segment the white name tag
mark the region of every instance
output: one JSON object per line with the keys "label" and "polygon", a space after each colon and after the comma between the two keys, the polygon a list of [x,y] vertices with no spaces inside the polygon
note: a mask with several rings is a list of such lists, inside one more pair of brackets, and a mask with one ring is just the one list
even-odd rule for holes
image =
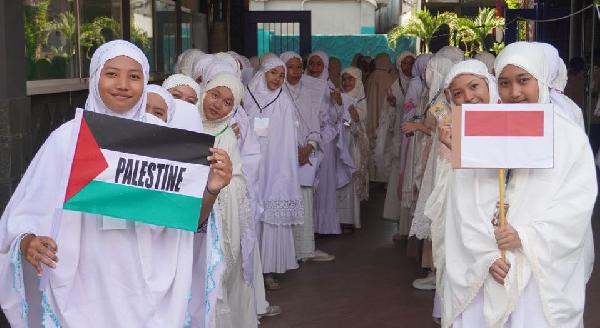
{"label": "white name tag", "polygon": [[261,118],[257,117],[255,118],[254,119],[254,130],[259,137],[266,137],[268,136],[269,126],[269,118]]}

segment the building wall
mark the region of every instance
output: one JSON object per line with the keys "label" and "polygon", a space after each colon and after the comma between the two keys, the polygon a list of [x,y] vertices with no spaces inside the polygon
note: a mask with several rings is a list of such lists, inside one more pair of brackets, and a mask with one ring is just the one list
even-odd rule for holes
{"label": "building wall", "polygon": [[347,1],[342,0],[338,1],[297,1],[276,0],[272,1],[250,1],[250,11],[293,11],[304,10],[311,11],[311,29],[313,35],[319,34],[340,35],[367,34],[373,34],[375,31],[375,6],[374,2],[368,1]]}

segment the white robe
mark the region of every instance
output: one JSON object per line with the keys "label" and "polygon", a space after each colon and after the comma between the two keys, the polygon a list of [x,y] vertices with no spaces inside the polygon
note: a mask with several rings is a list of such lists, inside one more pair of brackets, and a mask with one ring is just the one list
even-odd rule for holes
{"label": "white robe", "polygon": [[482,315],[488,327],[501,327],[509,318],[532,280],[537,284],[543,312],[550,327],[583,327],[583,313],[585,301],[585,287],[590,271],[589,254],[586,250],[591,240],[591,216],[597,193],[597,189],[593,157],[586,135],[559,112],[555,110],[554,169],[522,169],[512,170],[507,190],[507,201],[510,205],[506,221],[517,230],[523,245],[521,249],[507,253],[511,268],[503,286],[495,282],[488,272],[489,267],[499,256],[491,221],[498,198],[497,170],[458,170],[454,172],[450,191],[448,197],[445,236],[446,251],[443,282],[444,292],[442,326],[449,327],[467,308],[479,292],[483,292],[484,303]]}
{"label": "white robe", "polygon": [[24,305],[26,301],[39,304],[40,300],[31,298],[38,288],[36,278],[26,277],[27,285],[22,284],[24,266],[31,266],[22,259],[19,249],[20,236],[29,232],[42,236],[52,236],[55,229],[59,260],[56,269],[50,271],[48,283],[43,290],[42,308],[44,319],[49,326],[78,327],[162,327],[169,325],[180,327],[184,325],[189,317],[187,312],[192,276],[192,232],[164,228],[146,224],[127,222],[125,230],[101,230],[102,216],[66,211],[54,218],[55,209],[62,204],[59,190],[68,169],[69,142],[75,125],[73,120],[64,124],[52,133],[36,155],[8,205],[0,221],[0,281],[3,285],[0,300],[4,313],[13,327],[26,327],[29,320],[32,327],[39,326],[39,317],[27,316]]}

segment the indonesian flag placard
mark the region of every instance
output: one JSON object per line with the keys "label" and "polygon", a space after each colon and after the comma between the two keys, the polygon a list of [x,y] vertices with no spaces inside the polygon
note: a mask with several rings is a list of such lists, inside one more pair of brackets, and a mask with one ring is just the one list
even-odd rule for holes
{"label": "indonesian flag placard", "polygon": [[553,144],[553,131],[554,125],[553,108],[551,104],[469,104],[453,110],[452,129],[452,168],[552,168],[554,155]]}
{"label": "indonesian flag placard", "polygon": [[78,109],[78,131],[63,205],[64,209],[147,223],[166,227],[196,231],[201,209],[203,192],[205,188],[210,168],[207,158],[214,143],[214,136],[130,120]]}

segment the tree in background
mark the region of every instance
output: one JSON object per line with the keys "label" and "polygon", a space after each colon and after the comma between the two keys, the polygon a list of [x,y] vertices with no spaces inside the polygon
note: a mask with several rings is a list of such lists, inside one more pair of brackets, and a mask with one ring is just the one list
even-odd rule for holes
{"label": "tree in background", "polygon": [[447,24],[450,28],[449,45],[462,46],[469,53],[486,50],[490,50],[494,48],[498,49],[502,44],[496,44],[491,48],[486,47],[486,40],[494,29],[500,29],[504,28],[505,21],[503,17],[496,16],[495,9],[491,8],[480,8],[478,14],[475,18],[459,17],[454,13],[446,12],[439,13],[434,16],[426,9],[416,13],[405,26],[397,26],[388,33],[388,39],[391,48],[395,47],[396,40],[403,35],[409,35],[417,37],[421,39],[425,46],[425,52],[429,52],[429,44],[434,34],[443,24]]}
{"label": "tree in background", "polygon": [[397,41],[400,37],[406,35],[418,37],[422,42],[425,52],[429,52],[429,45],[432,38],[442,25],[448,24],[456,18],[456,14],[448,12],[439,13],[434,16],[426,9],[415,13],[413,17],[408,22],[406,25],[394,27],[388,34],[388,40],[390,48],[394,49]]}

